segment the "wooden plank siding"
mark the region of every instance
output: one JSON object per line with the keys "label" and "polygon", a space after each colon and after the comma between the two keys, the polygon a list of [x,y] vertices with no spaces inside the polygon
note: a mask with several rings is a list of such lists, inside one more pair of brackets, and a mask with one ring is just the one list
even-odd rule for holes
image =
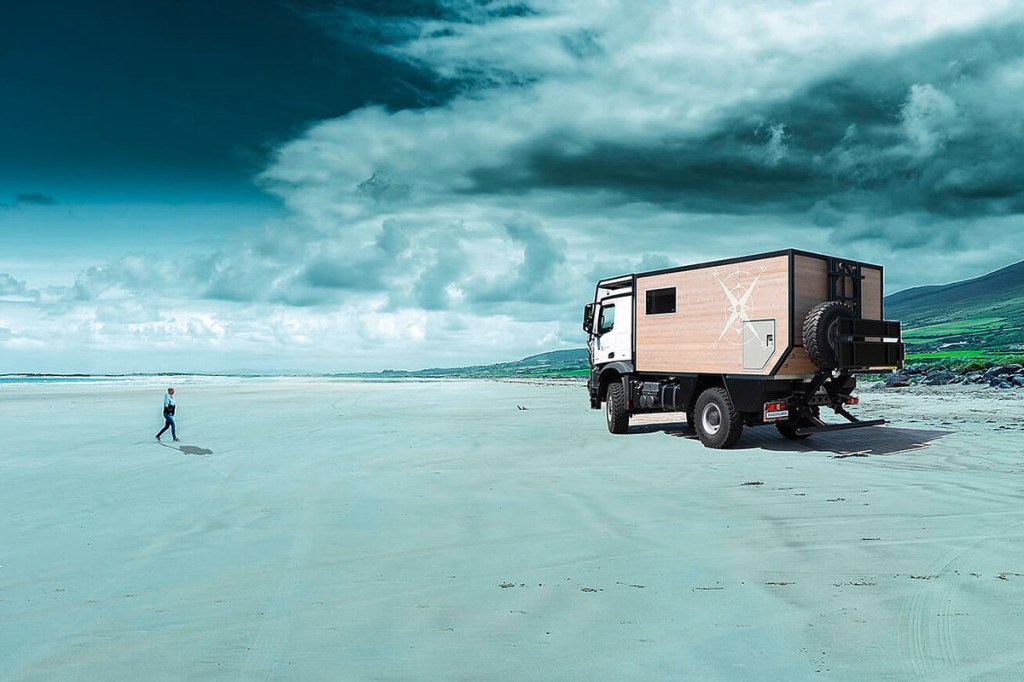
{"label": "wooden plank siding", "polygon": [[862,282],[862,317],[866,319],[883,319],[882,268],[863,266],[861,271],[864,278]]}
{"label": "wooden plank siding", "polygon": [[[818,368],[810,359],[803,347],[801,342],[801,346],[795,346],[775,376],[782,377],[791,377],[812,375],[816,373]],[[799,324],[796,328],[798,338],[799,336],[801,327]]]}
{"label": "wooden plank siding", "polygon": [[[637,276],[635,293],[636,367],[639,372],[681,373],[686,372],[732,374],[769,375],[789,343],[789,255],[773,257],[666,273]],[[751,320],[774,319],[776,333],[775,352],[761,371],[744,370],[742,366],[741,318],[733,315],[734,307],[725,291],[742,302],[746,318]],[[647,290],[676,287],[676,313],[647,316],[645,305]]]}
{"label": "wooden plank siding", "polygon": [[[797,254],[794,258],[795,282],[794,318],[799,327],[811,308],[819,303],[828,299],[828,264],[825,259]],[[876,266],[862,265],[861,272],[864,278],[861,285],[861,315],[866,319],[882,319],[882,269]],[[846,291],[852,292],[854,283],[847,277],[846,282]],[[802,341],[797,340],[802,346]]]}
{"label": "wooden plank siding", "polygon": [[828,262],[824,259],[800,255],[795,255],[794,260],[794,302],[795,344],[802,346],[802,325],[810,309],[828,299]]}
{"label": "wooden plank siding", "polygon": [[[829,298],[828,257],[799,252],[662,272],[636,274],[634,297],[635,365],[637,372],[737,374],[760,376],[804,377],[818,371],[803,349],[802,326],[810,309]],[[729,296],[738,301],[746,297],[743,313],[748,320],[775,320],[775,352],[760,371],[743,369],[741,334],[742,316],[732,317],[735,307]],[[882,319],[883,276],[881,267],[862,264],[861,304],[863,318]],[[646,295],[649,290],[676,288],[676,312],[646,315]],[[852,293],[853,283],[847,279],[846,290]],[[792,297],[792,322],[789,305]]]}

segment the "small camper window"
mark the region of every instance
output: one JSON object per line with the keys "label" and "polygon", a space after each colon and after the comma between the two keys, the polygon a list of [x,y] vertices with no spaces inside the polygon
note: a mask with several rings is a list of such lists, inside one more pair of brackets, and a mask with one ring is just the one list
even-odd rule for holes
{"label": "small camper window", "polygon": [[646,291],[646,315],[676,313],[676,291],[675,287],[650,290]]}

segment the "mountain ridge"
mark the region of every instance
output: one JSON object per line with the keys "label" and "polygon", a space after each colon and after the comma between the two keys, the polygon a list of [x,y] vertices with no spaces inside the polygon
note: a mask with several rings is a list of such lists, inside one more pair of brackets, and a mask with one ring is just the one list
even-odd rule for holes
{"label": "mountain ridge", "polygon": [[920,308],[935,313],[930,309],[940,304],[988,301],[1004,301],[1017,295],[1024,296],[1024,260],[978,277],[942,285],[927,285],[904,290],[885,297],[887,315],[891,305],[907,319],[911,316],[916,318],[921,316]]}
{"label": "mountain ridge", "polygon": [[929,285],[908,289],[885,297],[885,317],[903,322],[905,340],[910,353],[952,353],[954,349],[961,354],[1024,351],[1024,260],[978,277],[942,285]]}

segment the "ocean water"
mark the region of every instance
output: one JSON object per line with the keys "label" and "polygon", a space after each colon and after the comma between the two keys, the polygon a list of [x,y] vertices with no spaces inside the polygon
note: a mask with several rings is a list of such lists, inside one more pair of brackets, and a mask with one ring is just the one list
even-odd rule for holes
{"label": "ocean water", "polygon": [[231,375],[79,375],[7,374],[0,376],[0,386],[63,385],[118,385],[122,386],[185,385],[206,385],[244,382],[257,380],[266,381],[269,377]]}

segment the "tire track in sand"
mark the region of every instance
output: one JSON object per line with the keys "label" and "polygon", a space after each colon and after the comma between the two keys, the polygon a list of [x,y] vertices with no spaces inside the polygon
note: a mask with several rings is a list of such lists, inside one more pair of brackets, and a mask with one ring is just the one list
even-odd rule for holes
{"label": "tire track in sand", "polygon": [[1003,527],[999,533],[982,537],[961,548],[955,548],[943,553],[930,564],[925,574],[916,578],[923,584],[904,602],[899,621],[898,640],[901,664],[908,675],[929,677],[941,672],[947,672],[959,664],[959,652],[956,643],[952,604],[956,585],[951,581],[944,579],[961,564],[963,558],[987,541],[1005,538],[1009,532],[1024,525],[1024,520]]}

